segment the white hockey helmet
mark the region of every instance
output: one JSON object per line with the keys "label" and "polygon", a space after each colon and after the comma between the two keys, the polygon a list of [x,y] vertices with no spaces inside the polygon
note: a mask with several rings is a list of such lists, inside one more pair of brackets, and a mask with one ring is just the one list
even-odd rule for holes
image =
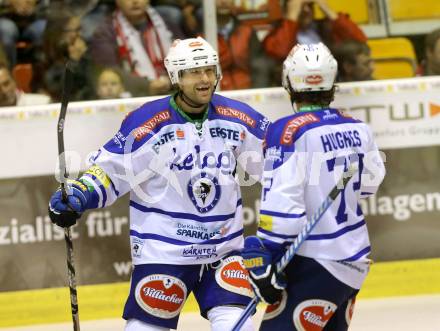
{"label": "white hockey helmet", "polygon": [[293,47],[283,64],[282,81],[283,86],[289,93],[293,90],[295,92],[322,91],[327,91],[332,89],[337,75],[337,62],[327,47],[322,43],[306,45],[298,44]]}
{"label": "white hockey helmet", "polygon": [[179,72],[186,69],[215,65],[216,67],[217,83],[222,77],[218,54],[212,46],[207,41],[200,37],[195,38],[190,38],[182,40],[178,39],[174,41],[164,61],[165,66],[169,75],[172,84],[179,84]]}

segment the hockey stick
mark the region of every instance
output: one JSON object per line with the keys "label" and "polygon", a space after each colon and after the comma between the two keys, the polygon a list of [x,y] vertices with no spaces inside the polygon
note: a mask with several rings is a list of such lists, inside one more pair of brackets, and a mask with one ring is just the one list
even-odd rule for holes
{"label": "hockey stick", "polygon": [[[277,273],[282,272],[292,259],[300,247],[305,241],[316,225],[333,202],[344,189],[348,182],[356,172],[358,168],[351,166],[344,174],[325,199],[303,228],[292,244],[288,248],[286,252],[276,264]],[[239,331],[245,322],[252,314],[259,302],[258,296],[255,296],[242,313],[237,321],[234,325],[231,331]]]}
{"label": "hockey stick", "polygon": [[[62,96],[60,113],[58,118],[57,133],[59,166],[60,174],[59,176],[60,180],[62,195],[62,200],[65,204],[68,200],[68,194],[66,190],[68,174],[66,166],[66,162],[64,144],[64,129],[65,119],[73,81],[73,68],[71,62],[66,63],[63,79]],[[74,256],[72,238],[70,228],[65,228],[64,233],[67,252],[68,281],[69,283],[71,308],[74,331],[80,331],[77,294],[76,285],[76,275],[74,263]]]}

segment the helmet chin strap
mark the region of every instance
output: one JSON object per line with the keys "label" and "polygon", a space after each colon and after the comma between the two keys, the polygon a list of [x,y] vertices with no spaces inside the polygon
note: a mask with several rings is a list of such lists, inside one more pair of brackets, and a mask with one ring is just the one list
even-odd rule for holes
{"label": "helmet chin strap", "polygon": [[293,97],[293,92],[294,92],[292,87],[291,86],[289,82],[289,95],[291,104],[294,112],[297,113],[298,111],[297,106]]}

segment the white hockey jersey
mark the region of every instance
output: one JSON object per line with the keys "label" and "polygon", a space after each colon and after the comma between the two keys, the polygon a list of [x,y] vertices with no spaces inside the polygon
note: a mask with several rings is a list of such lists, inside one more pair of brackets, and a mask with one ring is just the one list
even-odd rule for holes
{"label": "white hockey jersey", "polygon": [[241,249],[243,245],[242,203],[239,184],[236,179],[236,167],[239,163],[251,176],[246,183],[250,184],[261,179],[263,165],[262,142],[270,121],[246,104],[218,95],[214,95],[203,123],[195,123],[179,111],[172,96],[147,103],[127,116],[115,137],[99,150],[94,159],[94,165],[80,178],[94,188],[97,208],[107,206],[126,193],[130,193],[130,234],[133,264],[159,263],[172,264],[200,264],[214,262],[230,252]]}
{"label": "white hockey jersey", "polygon": [[281,119],[270,125],[267,133],[265,151],[265,163],[259,228],[257,234],[265,244],[279,255],[283,252],[285,247],[293,241],[304,226],[307,219],[311,217],[350,165],[354,165],[358,171],[326,212],[298,251],[298,255],[314,258],[338,279],[355,288],[359,288],[368,272],[370,245],[366,223],[357,200],[375,193],[385,174],[385,168],[369,127],[362,122],[343,115],[337,110],[328,108],[316,111],[302,112]]}

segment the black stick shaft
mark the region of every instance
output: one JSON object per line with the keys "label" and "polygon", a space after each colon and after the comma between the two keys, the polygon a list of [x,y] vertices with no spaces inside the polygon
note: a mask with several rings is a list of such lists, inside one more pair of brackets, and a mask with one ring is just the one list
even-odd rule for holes
{"label": "black stick shaft", "polygon": [[[67,203],[68,197],[67,199],[68,194],[66,190],[68,174],[66,164],[64,141],[64,127],[69,99],[73,82],[73,76],[71,63],[67,62],[65,68],[63,80],[63,84],[61,106],[57,128],[57,136],[59,160],[60,179],[63,201]],[[73,326],[74,331],[80,331],[80,327],[78,309],[78,305],[76,285],[76,275],[74,263],[74,255],[72,238],[70,228],[65,228],[65,238],[67,255],[68,278],[70,293],[70,297]]]}

